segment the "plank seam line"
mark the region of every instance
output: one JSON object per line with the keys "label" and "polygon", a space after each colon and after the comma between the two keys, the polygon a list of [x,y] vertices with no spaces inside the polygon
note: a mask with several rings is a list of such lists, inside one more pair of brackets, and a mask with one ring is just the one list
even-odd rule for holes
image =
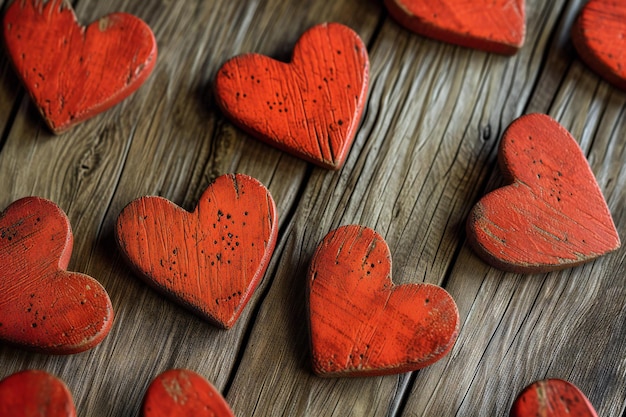
{"label": "plank seam line", "polygon": [[17,95],[14,103],[9,113],[6,124],[2,133],[0,137],[0,153],[5,145],[7,141],[16,119],[20,108],[26,94],[24,90],[20,86],[20,89]]}
{"label": "plank seam line", "polygon": [[[370,51],[375,43],[378,39],[384,25],[387,20],[388,16],[386,9],[383,8],[381,15],[375,27],[371,37],[367,44],[368,56]],[[369,61],[369,55],[368,58]]]}
{"label": "plank seam line", "polygon": [[[557,46],[556,41],[558,38],[557,34],[561,29],[561,25],[566,18],[568,9],[565,4],[556,20],[556,23],[549,36],[552,41],[550,46],[544,50],[543,55],[538,70],[538,75],[533,82],[533,86],[530,91],[529,97],[524,107],[523,114],[527,113],[529,107],[532,101],[531,97],[534,97],[541,81],[541,76],[545,70],[548,62],[548,58],[554,51]],[[565,80],[566,76],[570,69],[574,58],[570,56],[567,64],[559,81],[559,83],[555,91],[560,91]],[[558,94],[554,94],[546,110],[547,111],[553,107]],[[533,55],[538,45],[536,42],[533,48]]]}

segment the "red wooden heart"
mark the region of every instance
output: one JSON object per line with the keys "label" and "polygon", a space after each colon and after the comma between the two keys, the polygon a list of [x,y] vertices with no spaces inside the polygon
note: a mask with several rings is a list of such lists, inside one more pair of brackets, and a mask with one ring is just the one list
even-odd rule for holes
{"label": "red wooden heart", "polygon": [[570,267],[589,261],[614,250],[620,246],[620,241],[608,208],[592,172],[582,151],[569,132],[548,116],[540,114],[529,114],[521,117],[512,123],[503,136],[499,151],[499,162],[504,175],[510,180],[511,184],[487,194],[476,204],[469,216],[467,226],[469,241],[479,255],[492,265],[504,270],[523,273],[544,272]]}
{"label": "red wooden heart", "polygon": [[142,410],[142,417],[185,417],[189,416],[200,417],[234,417],[233,413],[219,391],[201,376],[189,370],[177,369],[167,371],[159,375],[150,385],[145,395]]}
{"label": "red wooden heart", "polygon": [[304,159],[330,169],[339,169],[344,162],[357,130],[367,95],[369,71],[369,62],[366,48],[359,36],[348,27],[333,22],[316,26],[304,33],[294,48],[292,60],[289,64],[279,62],[262,55],[248,54],[233,58],[224,64],[217,74],[215,82],[215,91],[217,102],[223,111],[236,125],[261,140]]}
{"label": "red wooden heart", "polygon": [[147,25],[137,17],[123,13],[117,13],[106,16],[86,27],[79,25],[68,0],[16,0],[7,10],[4,20],[4,37],[8,52],[20,78],[52,131],[58,134],[87,119],[111,107],[130,95],[146,80],[155,65],[157,54],[157,48],[153,33]]}
{"label": "red wooden heart", "polygon": [[360,376],[389,374],[413,371],[432,364],[447,354],[454,344],[459,328],[459,314],[454,300],[443,288],[430,284],[410,284],[395,286],[391,280],[391,259],[389,249],[383,238],[371,229],[355,225],[341,227],[329,233],[322,242],[313,257],[309,272],[309,285],[308,298],[310,313],[310,329],[314,372],[321,376]]}
{"label": "red wooden heart", "polygon": [[225,328],[232,327],[263,276],[275,246],[277,231],[277,221],[275,204],[268,190],[255,179],[241,174],[220,176],[204,193],[194,212],[190,213],[161,197],[143,197],[130,203],[121,213],[117,222],[117,241],[122,251],[141,277],[171,298],[189,308],[213,323]]}
{"label": "red wooden heart", "polygon": [[584,394],[576,387],[572,384],[566,381],[558,379],[549,379],[538,381],[525,388],[515,401],[510,412],[510,417],[533,417],[537,416],[546,417],[575,416],[582,417],[597,417],[595,410]]}
{"label": "red wooden heart", "polygon": [[461,0],[385,0],[385,4],[392,16],[401,24],[416,33],[442,41],[472,48],[509,55],[514,54],[522,47],[525,35],[525,0],[475,0],[471,1]]}
{"label": "red wooden heart", "polygon": [[44,353],[59,354],[77,353],[94,347],[109,333],[113,319],[113,310],[107,292],[97,281],[86,275],[66,270],[72,251],[73,239],[68,218],[58,206],[47,200],[36,197],[26,197],[11,204],[0,216],[0,316],[0,339],[15,345]]}
{"label": "red wooden heart", "polygon": [[76,413],[71,394],[65,384],[59,379],[43,371],[29,370],[16,373],[0,381],[0,416],[13,417],[75,417]]}
{"label": "red wooden heart", "polygon": [[572,29],[572,40],[582,59],[596,72],[619,88],[626,90],[626,3],[622,1],[608,0],[590,0],[583,9]]}

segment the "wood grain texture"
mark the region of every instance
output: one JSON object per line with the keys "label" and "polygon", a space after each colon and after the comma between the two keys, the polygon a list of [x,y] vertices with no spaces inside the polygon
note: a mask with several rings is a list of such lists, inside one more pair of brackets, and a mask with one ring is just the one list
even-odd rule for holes
{"label": "wood grain texture", "polygon": [[525,15],[525,0],[482,0],[478,1],[452,0],[423,1],[418,0],[385,0],[385,4],[391,15],[403,26],[421,35],[427,36],[441,41],[501,54],[510,55],[514,54],[523,46],[526,26]]}
{"label": "wood grain texture", "polygon": [[18,75],[51,130],[59,134],[79,123],[111,107],[127,97],[140,87],[153,70],[157,58],[157,46],[153,33],[143,21],[129,14],[121,13],[110,14],[85,27],[80,25],[70,3],[66,0],[28,0],[13,2],[4,15],[3,31],[6,48]]}
{"label": "wood grain texture", "polygon": [[190,213],[164,198],[151,196],[139,198],[124,208],[118,218],[116,228],[116,239],[121,250],[130,264],[145,281],[175,301],[189,308],[210,322],[227,329],[233,326],[261,280],[274,250],[278,230],[276,208],[270,192],[255,179],[242,174],[231,174],[218,177],[203,194],[196,208]]}
{"label": "wood grain texture", "polygon": [[[432,41],[412,34],[387,17],[379,1],[260,0],[247,2],[132,0],[78,0],[74,7],[85,23],[117,11],[130,13],[149,23],[159,44],[159,63],[142,88],[114,108],[73,128],[58,141],[47,131],[29,99],[3,104],[17,112],[9,121],[0,158],[0,207],[26,195],[40,195],[61,204],[70,219],[76,239],[70,267],[98,278],[110,294],[117,316],[111,332],[98,347],[78,356],[48,357],[0,345],[0,377],[28,368],[42,368],[66,380],[82,416],[137,416],[147,387],[157,374],[172,368],[187,368],[207,377],[227,398],[236,415],[434,416],[507,415],[517,394],[532,381],[557,376],[579,385],[601,415],[624,415],[626,400],[623,371],[626,293],[618,277],[625,275],[624,248],[578,268],[527,278],[491,269],[465,245],[464,223],[471,206],[487,191],[502,185],[496,163],[497,144],[505,127],[521,113],[548,112],[579,140],[612,213],[619,235],[625,236],[624,96],[578,62],[570,42],[570,28],[584,1],[527,1],[528,30],[524,48],[509,58]],[[388,243],[394,260],[394,279],[399,284],[424,281],[442,285],[455,297],[463,324],[455,348],[440,361],[415,373],[370,378],[338,379],[318,378],[311,372],[305,302],[306,272],[315,249],[328,230],[354,222],[377,229]],[[159,195],[190,211],[213,179],[227,172],[241,172],[259,179],[272,193],[280,214],[277,247],[265,277],[232,330],[222,331],[164,299],[137,280],[117,250],[114,237],[115,220],[125,205],[143,195]],[[353,28],[368,47],[371,67],[370,95],[357,136],[341,171],[333,172],[320,169],[254,139],[225,119],[213,100],[213,81],[220,66],[234,56],[252,51],[286,62],[303,31],[321,22],[339,22]],[[12,73],[0,79],[0,89],[11,93],[17,85]]]}
{"label": "wood grain texture", "polygon": [[173,369],[161,373],[153,380],[145,394],[142,406],[142,417],[185,417],[189,416],[206,417],[235,417],[227,403],[216,388],[201,376],[192,371],[184,369]]}
{"label": "wood grain texture", "polygon": [[586,4],[572,28],[572,40],[578,52],[587,65],[608,81],[622,90],[626,90],[626,6],[624,2],[609,0],[591,0]]}
{"label": "wood grain texture", "polygon": [[566,381],[558,379],[548,379],[533,383],[523,390],[516,399],[511,409],[510,417],[529,417],[534,416],[557,417],[566,416],[597,417],[595,410],[584,394],[574,385]]}
{"label": "wood grain texture", "polygon": [[70,392],[63,381],[44,371],[32,370],[27,370],[10,375],[0,381],[0,415],[15,417],[76,417],[76,413],[73,400]]}
{"label": "wood grain texture", "polygon": [[458,333],[459,317],[455,302],[445,290],[435,285],[424,283],[416,284],[394,285],[391,279],[391,258],[387,244],[381,236],[371,229],[356,225],[348,225],[331,231],[321,242],[313,256],[308,275],[308,289],[307,294],[313,371],[318,375],[326,377],[355,376],[375,376],[408,372],[420,369],[432,364],[447,354],[452,347]]}
{"label": "wood grain texture", "polygon": [[73,239],[68,218],[59,207],[50,201],[35,197],[26,197],[13,203],[0,214],[0,291],[3,295],[0,301],[0,340],[35,351],[52,354],[72,354],[91,349],[101,342],[111,329],[113,318],[113,309],[107,292],[97,281],[87,275],[66,271],[72,253]]}
{"label": "wood grain texture", "polygon": [[326,168],[340,169],[344,162],[360,122],[368,90],[369,62],[366,48],[358,34],[348,27],[335,23],[316,25],[304,33],[294,48],[291,62],[286,64],[258,54],[241,55],[226,62],[218,71],[215,82],[216,99],[223,112],[237,125],[254,136],[278,148]]}
{"label": "wood grain texture", "polygon": [[518,118],[507,129],[501,141],[498,154],[500,166],[509,184],[482,197],[473,208],[468,218],[467,229],[469,242],[481,257],[495,267],[509,271],[523,273],[544,272],[576,266],[618,249],[621,243],[607,205],[584,155],[572,135],[549,116],[533,113]]}

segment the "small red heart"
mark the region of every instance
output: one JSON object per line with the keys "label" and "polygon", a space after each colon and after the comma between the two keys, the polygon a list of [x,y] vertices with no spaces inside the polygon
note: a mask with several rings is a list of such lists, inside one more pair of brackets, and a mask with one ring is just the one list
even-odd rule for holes
{"label": "small red heart", "polygon": [[220,393],[216,388],[201,376],[189,370],[176,369],[164,372],[158,376],[150,385],[145,395],[142,410],[142,417],[185,417],[189,416],[200,417],[234,417],[234,414]]}
{"label": "small red heart", "polygon": [[8,52],[20,78],[51,130],[58,134],[91,117],[108,109],[130,95],[147,79],[155,64],[157,56],[157,48],[153,33],[147,25],[137,17],[123,13],[115,13],[102,18],[87,27],[80,26],[68,0],[16,0],[7,10],[4,20],[4,37]]}
{"label": "small red heart", "polygon": [[410,30],[422,35],[445,42],[496,53],[511,55],[516,53],[523,46],[525,34],[525,0],[482,0],[478,1],[454,0],[385,0],[385,4],[391,15],[401,24]]}
{"label": "small red heart", "polygon": [[574,385],[566,381],[558,379],[548,379],[546,380],[538,381],[525,388],[515,401],[510,412],[510,417],[533,417],[537,416],[546,417],[575,416],[582,417],[597,417],[595,410],[584,394]]}
{"label": "small red heart", "polygon": [[68,218],[59,207],[50,201],[36,197],[26,197],[11,204],[0,216],[0,316],[0,339],[15,345],[44,353],[59,354],[77,353],[94,347],[109,333],[113,319],[113,309],[107,292],[96,280],[86,275],[66,270],[72,251],[73,239]]}
{"label": "small red heart", "polygon": [[544,272],[571,267],[594,259],[619,248],[620,241],[609,210],[584,154],[571,134],[556,121],[544,114],[530,114],[519,118],[511,124],[503,136],[499,151],[500,166],[510,185],[497,189],[483,197],[475,206],[469,216],[467,226],[469,241],[479,255],[492,265],[503,270],[524,273]]}
{"label": "small red heart", "polygon": [[416,284],[394,285],[391,280],[391,258],[388,246],[382,237],[371,229],[355,225],[341,227],[329,233],[324,239],[313,256],[308,279],[309,289],[310,329],[314,372],[321,376],[362,376],[392,374],[417,370],[436,362],[449,352],[453,345],[459,330],[459,314],[453,298],[443,288],[430,284]]}
{"label": "small red heart", "polygon": [[28,370],[13,374],[0,381],[0,416],[13,417],[77,417],[71,394],[63,381],[45,372],[36,370]]}
{"label": "small red heart", "polygon": [[590,0],[583,9],[572,29],[572,40],[578,52],[587,65],[611,83],[620,88],[626,90],[626,3],[622,1],[610,0]]}
{"label": "small red heart", "polygon": [[225,114],[239,127],[257,138],[294,155],[329,169],[339,169],[344,162],[357,130],[367,95],[369,71],[369,62],[366,48],[359,36],[348,27],[333,22],[316,26],[305,32],[295,46],[291,63],[286,64],[258,54],[249,54],[236,57],[226,62],[217,73],[215,87],[217,102]]}
{"label": "small red heart", "polygon": [[230,328],[234,324],[262,278],[274,249],[277,235],[277,221],[275,204],[268,190],[255,179],[241,174],[220,176],[204,193],[194,211],[190,213],[162,197],[142,197],[130,203],[119,215],[116,230],[118,243],[124,255],[146,281],[171,298],[194,311],[211,322],[225,328]]}

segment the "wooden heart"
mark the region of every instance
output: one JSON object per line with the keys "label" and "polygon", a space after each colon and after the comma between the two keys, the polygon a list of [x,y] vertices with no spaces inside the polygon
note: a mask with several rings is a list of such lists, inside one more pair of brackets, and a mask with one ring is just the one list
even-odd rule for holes
{"label": "wooden heart", "polygon": [[142,417],[185,417],[189,416],[200,417],[234,417],[233,413],[219,391],[201,376],[189,370],[181,369],[173,369],[160,374],[150,385],[145,395],[142,410]]}
{"label": "wooden heart", "polygon": [[117,241],[123,253],[136,270],[149,284],[216,325],[229,329],[234,324],[263,276],[274,249],[277,235],[277,221],[275,204],[268,190],[255,179],[241,174],[220,176],[203,194],[195,210],[190,213],[161,197],[143,197],[130,203],[121,213],[117,221]]}
{"label": "wooden heart", "polygon": [[33,370],[28,370],[13,374],[0,381],[0,416],[13,417],[76,417],[76,412],[71,394],[65,384],[59,379],[43,371]]}
{"label": "wooden heart", "polygon": [[608,0],[590,0],[583,9],[572,29],[572,40],[578,52],[587,65],[608,81],[620,88],[626,90],[626,3],[622,1]]}
{"label": "wooden heart", "polygon": [[483,197],[473,208],[468,219],[467,227],[469,242],[480,256],[495,267],[508,271],[524,273],[545,272],[574,266],[589,261],[614,250],[620,246],[620,241],[607,205],[586,159],[580,148],[569,132],[549,116],[541,114],[529,114],[521,117],[512,123],[503,136],[499,151],[500,166],[510,185],[497,189]]}
{"label": "wooden heart", "polygon": [[510,417],[533,417],[537,416],[546,417],[575,416],[582,417],[597,417],[595,410],[584,394],[574,385],[566,381],[558,379],[548,379],[546,380],[538,381],[525,388],[515,401],[510,412]]}
{"label": "wooden heart", "polygon": [[226,62],[217,73],[215,84],[216,99],[223,112],[239,127],[255,137],[294,155],[329,169],[339,169],[343,164],[355,136],[367,96],[369,65],[366,47],[356,33],[346,26],[334,23],[315,26],[302,35],[294,49],[291,63],[286,64],[258,54],[249,54],[236,57]]}
{"label": "wooden heart", "polygon": [[476,1],[456,0],[435,0],[431,1],[417,0],[385,0],[385,4],[391,15],[401,24],[410,30],[422,35],[445,42],[496,53],[511,55],[516,53],[523,45],[525,34],[525,0],[480,0]]}
{"label": "wooden heart", "polygon": [[102,18],[85,28],[79,24],[68,0],[16,0],[8,8],[4,18],[4,37],[9,55],[20,78],[51,130],[58,134],[91,117],[111,107],[130,95],[146,80],[155,65],[157,54],[157,48],[153,33],[147,25],[137,17],[123,13],[115,13]]}
{"label": "wooden heart", "polygon": [[308,295],[311,341],[314,372],[321,376],[357,376],[380,375],[413,371],[432,364],[448,353],[453,345],[459,330],[459,314],[454,300],[443,288],[430,284],[418,284],[394,285],[391,280],[391,259],[389,249],[383,238],[371,229],[355,225],[341,227],[329,233],[321,243],[313,257],[308,276]]}
{"label": "wooden heart", "polygon": [[72,251],[73,239],[68,218],[58,206],[50,201],[36,197],[26,197],[11,204],[0,216],[0,316],[0,339],[20,347],[51,354],[70,354],[80,352],[94,347],[109,333],[113,319],[113,309],[107,292],[96,280],[86,275],[66,270]]}

